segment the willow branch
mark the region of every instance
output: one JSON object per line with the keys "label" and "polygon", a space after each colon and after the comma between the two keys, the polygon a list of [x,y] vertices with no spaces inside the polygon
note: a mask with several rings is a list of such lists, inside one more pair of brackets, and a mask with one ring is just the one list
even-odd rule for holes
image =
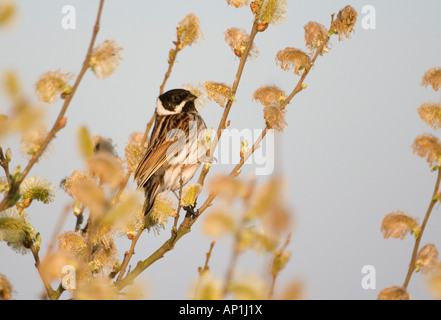
{"label": "willow branch", "polygon": [[180,48],[180,41],[176,41],[175,43],[174,41],[175,47],[176,48],[171,50],[169,57],[169,63],[168,61],[169,66],[167,71],[164,77],[164,79],[160,87],[160,95],[164,93],[165,86],[170,76],[176,60],[176,58],[181,49]]}
{"label": "willow branch", "polygon": [[143,261],[139,261],[134,269],[122,279],[116,282],[115,284],[118,290],[121,290],[127,286],[133,283],[136,277],[140,274],[152,264],[163,257],[168,252],[173,249],[177,241],[186,234],[190,232],[190,222],[191,218],[187,215],[176,232],[172,233],[172,235],[165,243],[146,259]]}
{"label": "willow branch", "polygon": [[59,124],[64,117],[69,106],[82,80],[84,75],[89,67],[89,63],[100,25],[100,22],[104,0],[100,0],[98,12],[91,39],[84,62],[70,93],[65,96],[64,103],[55,122],[42,143],[39,149],[35,152],[22,173],[20,178],[12,185],[9,191],[0,204],[0,212],[10,207],[10,201],[18,190],[21,184],[34,166],[38,161],[49,144],[55,137],[58,132],[61,128]]}
{"label": "willow branch", "polygon": [[420,230],[417,238],[416,239],[409,267],[403,287],[407,290],[412,275],[416,268],[416,261],[419,248],[422,237],[428,221],[432,211],[437,201],[436,197],[440,187],[441,179],[441,167],[438,170],[438,175],[435,186],[433,194],[428,208]]}
{"label": "willow branch", "polygon": [[[171,49],[171,51],[169,55],[168,68],[167,72],[165,73],[163,81],[161,85],[160,86],[160,95],[164,93],[166,83],[171,75],[177,56],[181,49],[180,46],[180,42],[179,40],[174,42],[175,46],[175,49]],[[147,140],[148,135],[153,124],[155,119],[155,113],[154,113],[151,118],[149,122],[147,123],[144,135],[141,141],[141,145],[144,145]]]}
{"label": "willow branch", "polygon": [[[239,85],[244,69],[245,65],[247,61],[255,38],[258,32],[258,23],[254,22],[249,39],[249,41],[242,55],[235,78],[232,88],[232,95],[235,96],[238,89]],[[226,127],[227,122],[230,111],[234,102],[232,99],[229,99],[226,105],[219,124],[217,129],[216,136],[212,144],[210,152],[210,157],[215,149],[222,135],[223,131]],[[198,182],[199,184],[203,185],[206,177],[210,169],[210,166],[204,166],[199,177]]]}

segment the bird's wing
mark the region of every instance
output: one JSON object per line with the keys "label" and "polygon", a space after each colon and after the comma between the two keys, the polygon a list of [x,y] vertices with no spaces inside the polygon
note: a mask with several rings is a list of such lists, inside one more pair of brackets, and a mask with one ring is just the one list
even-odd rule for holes
{"label": "bird's wing", "polygon": [[[178,164],[178,161],[185,161],[186,155],[181,152],[186,149],[187,139],[188,122],[184,122],[181,126],[179,130],[166,131],[158,135],[154,142],[150,145],[146,151],[135,172],[134,180],[139,182],[138,186],[141,187],[162,167],[168,165],[169,163]],[[187,127],[186,129],[185,123],[187,123]]]}

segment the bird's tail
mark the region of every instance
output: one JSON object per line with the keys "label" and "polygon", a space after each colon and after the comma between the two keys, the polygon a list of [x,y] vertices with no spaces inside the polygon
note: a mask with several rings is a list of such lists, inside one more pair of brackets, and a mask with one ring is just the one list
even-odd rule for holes
{"label": "bird's tail", "polygon": [[145,196],[145,200],[143,208],[144,214],[146,216],[148,215],[153,207],[155,200],[159,190],[160,185],[159,180],[155,179],[149,179],[145,185],[144,186]]}

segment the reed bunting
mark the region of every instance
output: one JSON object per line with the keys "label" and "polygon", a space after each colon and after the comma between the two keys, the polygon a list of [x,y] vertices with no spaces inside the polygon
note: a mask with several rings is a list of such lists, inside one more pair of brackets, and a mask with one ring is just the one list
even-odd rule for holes
{"label": "reed bunting", "polygon": [[206,145],[204,132],[207,126],[196,109],[194,101],[198,98],[188,91],[183,89],[175,89],[158,96],[155,113],[155,122],[148,146],[135,172],[134,178],[138,183],[138,187],[144,189],[145,194],[144,213],[148,214],[152,208],[156,197],[159,193],[170,190],[174,191],[178,190],[192,178],[198,169],[201,163],[207,160],[206,156],[208,148]]}

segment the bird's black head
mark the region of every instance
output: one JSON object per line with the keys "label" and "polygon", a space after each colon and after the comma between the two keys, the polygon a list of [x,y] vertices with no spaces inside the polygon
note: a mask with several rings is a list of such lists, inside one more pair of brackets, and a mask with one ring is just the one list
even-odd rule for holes
{"label": "bird's black head", "polygon": [[183,112],[187,112],[196,111],[194,103],[198,96],[193,95],[190,91],[182,89],[175,89],[167,92],[163,94],[158,97],[157,102],[156,113],[159,115],[168,115],[177,114]]}

